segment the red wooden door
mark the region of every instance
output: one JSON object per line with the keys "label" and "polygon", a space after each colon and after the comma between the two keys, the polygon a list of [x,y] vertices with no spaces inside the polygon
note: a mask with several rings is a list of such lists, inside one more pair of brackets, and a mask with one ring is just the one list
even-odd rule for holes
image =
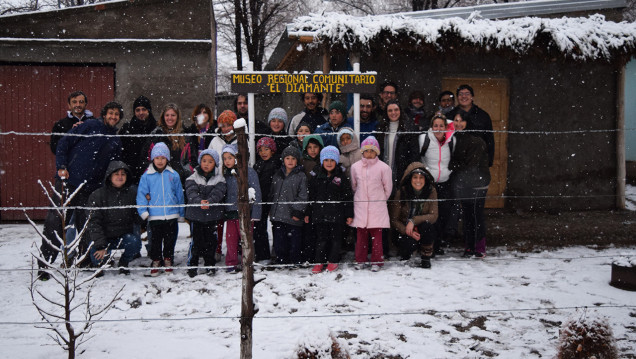
{"label": "red wooden door", "polygon": [[[114,99],[114,66],[78,66],[26,65],[0,65],[0,143],[0,202],[3,209],[0,213],[1,221],[25,220],[24,212],[17,210],[3,210],[8,207],[31,207],[50,206],[49,202],[38,183],[39,179],[46,185],[53,180],[55,169],[55,158],[49,147],[50,133],[54,123],[66,115],[68,94],[74,91],[80,90],[87,94],[88,100],[87,108],[98,118],[100,109],[106,103]],[[32,219],[44,219],[46,210],[28,210],[27,212]],[[14,131],[20,134],[5,134],[10,131]]]}

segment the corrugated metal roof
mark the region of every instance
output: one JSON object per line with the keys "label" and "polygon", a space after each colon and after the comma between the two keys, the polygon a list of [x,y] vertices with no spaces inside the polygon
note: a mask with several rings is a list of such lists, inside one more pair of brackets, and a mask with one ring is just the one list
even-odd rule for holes
{"label": "corrugated metal roof", "polygon": [[460,7],[399,13],[399,15],[414,18],[431,18],[442,19],[452,17],[468,18],[473,12],[478,11],[481,17],[487,19],[494,19],[546,15],[553,14],[616,8],[627,7],[627,0],[539,0],[537,1],[526,1],[510,3],[481,5],[468,7]]}

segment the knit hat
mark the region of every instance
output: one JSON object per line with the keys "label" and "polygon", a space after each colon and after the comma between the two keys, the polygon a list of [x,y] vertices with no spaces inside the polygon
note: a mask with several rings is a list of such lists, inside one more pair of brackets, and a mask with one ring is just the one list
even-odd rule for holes
{"label": "knit hat", "polygon": [[312,142],[318,144],[321,149],[324,148],[324,143],[321,136],[313,134],[312,135],[308,135],[304,137],[303,142],[303,151],[307,149],[306,148],[310,142]]}
{"label": "knit hat", "polygon": [[271,110],[268,117],[268,124],[274,119],[278,119],[283,121],[286,126],[288,120],[286,111],[282,108],[278,107]]}
{"label": "knit hat", "polygon": [[338,165],[339,161],[340,152],[335,146],[329,145],[322,149],[320,153],[320,163],[322,164],[326,159],[330,159],[334,160]]}
{"label": "knit hat", "polygon": [[361,152],[363,152],[366,150],[371,150],[375,151],[379,156],[380,154],[379,144],[378,142],[374,136],[369,136],[362,142],[361,147]]}
{"label": "knit hat", "polygon": [[161,142],[159,142],[153,146],[151,153],[151,161],[155,159],[157,157],[161,156],[165,157],[169,162],[170,160],[170,151],[165,143]]}
{"label": "knit hat", "polygon": [[301,154],[298,148],[292,145],[289,145],[288,147],[284,149],[281,155],[281,159],[284,160],[284,158],[288,156],[292,156],[296,158],[298,162],[299,161],[301,160]]}
{"label": "knit hat", "polygon": [[270,137],[263,137],[258,141],[256,146],[257,152],[259,151],[261,147],[265,147],[270,149],[272,152],[276,152],[276,150],[277,150],[275,141]]}
{"label": "knit hat", "polygon": [[341,113],[344,119],[345,117],[345,120],[347,116],[346,111],[347,113],[346,106],[340,101],[335,101],[331,103],[329,107],[329,112],[331,112],[331,110],[335,109]]}
{"label": "knit hat", "polygon": [[229,153],[235,157],[237,157],[236,156],[238,152],[238,148],[236,144],[227,144],[222,148],[222,152],[221,155],[225,153]]}
{"label": "knit hat", "polygon": [[303,126],[308,128],[310,133],[312,133],[311,127],[308,122],[301,120],[301,121],[298,125],[294,130],[294,134],[297,134],[298,130]]}
{"label": "knit hat", "polygon": [[233,111],[229,110],[225,110],[219,115],[218,120],[219,125],[222,124],[229,125],[233,125],[237,118],[235,113]]}
{"label": "knit hat", "polygon": [[215,167],[218,167],[219,165],[219,154],[213,149],[206,149],[202,151],[201,151],[198,157],[198,162],[200,165],[201,161],[201,160],[204,155],[208,155],[212,156],[215,162]]}
{"label": "knit hat", "polygon": [[340,129],[337,134],[337,143],[340,144],[340,140],[343,134],[349,134],[352,140],[354,139],[354,134],[353,129],[352,129],[348,127],[344,127]]}
{"label": "knit hat", "polygon": [[135,99],[135,100],[133,104],[133,114],[137,107],[142,107],[146,108],[149,112],[152,112],[151,103],[149,99],[142,95]]}

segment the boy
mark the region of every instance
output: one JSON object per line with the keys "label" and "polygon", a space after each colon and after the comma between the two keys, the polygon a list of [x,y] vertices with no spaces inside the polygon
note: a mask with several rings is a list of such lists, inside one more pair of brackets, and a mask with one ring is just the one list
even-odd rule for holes
{"label": "boy", "polygon": [[[254,169],[258,174],[261,191],[263,198],[269,198],[270,191],[273,177],[275,172],[281,168],[281,161],[275,154],[278,147],[274,140],[269,137],[263,137],[258,141],[256,146],[259,157],[257,159]],[[261,220],[255,224],[254,238],[255,246],[255,261],[258,262],[264,261],[268,262],[271,258],[268,233],[267,232],[267,223],[270,210],[270,205],[262,205]]]}

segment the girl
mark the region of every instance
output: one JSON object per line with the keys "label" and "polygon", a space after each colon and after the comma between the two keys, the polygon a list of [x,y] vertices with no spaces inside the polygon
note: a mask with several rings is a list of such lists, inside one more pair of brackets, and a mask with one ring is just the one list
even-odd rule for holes
{"label": "girl", "polygon": [[309,125],[305,122],[303,120],[297,127],[296,132],[295,130],[296,137],[296,141],[291,141],[290,145],[292,145],[296,147],[302,152],[303,145],[303,141],[305,137],[311,134],[311,129]]}
{"label": "girl", "polygon": [[454,116],[455,135],[457,142],[449,167],[453,172],[451,179],[455,198],[459,198],[463,213],[465,248],[463,257],[484,258],[486,249],[486,233],[484,211],[485,201],[489,183],[490,183],[489,158],[487,146],[482,138],[463,131],[472,129],[467,121],[469,114],[461,110]]}
{"label": "girl", "polygon": [[[219,156],[217,152],[208,148],[201,152],[198,159],[199,164],[192,175],[185,182],[185,191],[189,203],[193,204],[200,203],[201,207],[186,207],[186,218],[191,221],[192,229],[192,240],[189,249],[187,267],[198,267],[199,257],[203,257],[205,267],[216,265],[214,253],[217,243],[217,221],[223,217],[223,209],[214,205],[222,201],[226,191],[225,179],[219,170]],[[187,272],[191,278],[198,274],[197,268],[189,268]],[[208,274],[214,274],[214,269],[207,269]]]}
{"label": "girl", "polygon": [[390,222],[386,201],[390,198],[392,187],[392,175],[390,167],[378,159],[380,148],[378,143],[374,136],[369,136],[362,142],[361,149],[363,158],[351,166],[351,182],[354,193],[354,219],[351,225],[357,228],[357,241],[355,250],[356,262],[355,269],[361,269],[367,259],[369,235],[372,240],[372,254],[371,258],[372,266],[372,271],[378,271],[383,261],[382,234],[382,228],[390,228]]}
{"label": "girl", "polygon": [[311,173],[316,166],[320,167],[320,152],[324,147],[324,143],[320,135],[313,134],[304,137],[303,142],[303,159],[302,163],[303,167],[308,179],[311,177]]}
{"label": "girl", "polygon": [[433,243],[436,237],[435,223],[438,217],[437,197],[433,178],[422,163],[414,162],[407,167],[393,201],[389,205],[391,224],[399,233],[398,240],[400,256],[402,260],[408,260],[415,249],[419,246],[421,251],[421,268],[431,268],[431,258],[433,251]]}
{"label": "girl", "polygon": [[348,127],[345,127],[338,131],[337,137],[337,141],[339,145],[340,153],[339,163],[346,169],[346,176],[350,179],[351,170],[351,166],[362,158],[359,145],[358,140],[354,133],[352,129]]}
{"label": "girl", "polygon": [[[257,161],[254,168],[257,173],[259,178],[259,182],[263,198],[269,198],[270,191],[273,177],[275,172],[280,169],[281,165],[280,157],[275,155],[277,150],[277,146],[274,140],[269,137],[262,137],[256,144],[258,154]],[[255,224],[254,238],[255,248],[255,262],[270,262],[271,256],[267,226],[270,208],[270,204],[263,204],[262,209],[261,220]]]}
{"label": "girl", "polygon": [[277,264],[301,264],[302,229],[303,219],[308,196],[307,189],[307,178],[300,165],[300,152],[295,146],[288,146],[281,154],[284,163],[282,168],[274,174],[271,188],[269,202],[275,202],[271,205],[270,216],[274,241],[274,248]]}
{"label": "girl", "polygon": [[[225,207],[224,217],[226,222],[226,266],[229,266],[228,271],[236,273],[240,271],[239,259],[238,257],[240,236],[240,232],[238,208],[238,186],[237,177],[239,173],[236,169],[236,156],[238,152],[237,146],[233,144],[224,146],[222,153],[225,180],[227,185],[225,203],[230,205]],[[255,170],[248,166],[248,187],[254,189],[255,193],[255,199],[254,203],[250,204],[252,221],[259,221],[261,217],[261,205],[262,199],[258,176]],[[254,229],[250,227],[250,230]]]}
{"label": "girl", "polygon": [[[337,269],[340,258],[340,251],[344,225],[350,225],[353,220],[352,189],[342,167],[338,165],[340,154],[335,146],[327,146],[320,152],[321,167],[309,181],[309,199],[312,203],[309,207],[308,214],[305,218],[305,223],[309,223],[310,217],[317,230],[317,237],[315,263],[317,263],[312,270],[312,274],[320,273],[323,269],[324,263],[328,262],[327,271],[331,272]],[[313,203],[317,201],[322,203]]]}
{"label": "girl", "polygon": [[[292,138],[288,136],[285,130],[287,122],[287,112],[282,108],[278,107],[271,110],[268,116],[268,124],[270,128],[270,134],[274,140],[277,148],[282,149],[286,148],[291,142]],[[285,136],[283,137],[276,137],[278,136]]]}
{"label": "girl", "polygon": [[150,246],[150,256],[152,260],[152,269],[150,275],[154,277],[159,275],[159,269],[162,257],[166,273],[171,273],[174,254],[174,247],[177,235],[177,219],[183,219],[185,212],[183,206],[184,202],[183,189],[179,175],[168,163],[170,159],[170,152],[168,148],[163,142],[159,142],[153,148],[151,154],[151,164],[141,178],[137,193],[136,200],[140,217],[144,220],[148,219],[152,235],[152,240]]}

